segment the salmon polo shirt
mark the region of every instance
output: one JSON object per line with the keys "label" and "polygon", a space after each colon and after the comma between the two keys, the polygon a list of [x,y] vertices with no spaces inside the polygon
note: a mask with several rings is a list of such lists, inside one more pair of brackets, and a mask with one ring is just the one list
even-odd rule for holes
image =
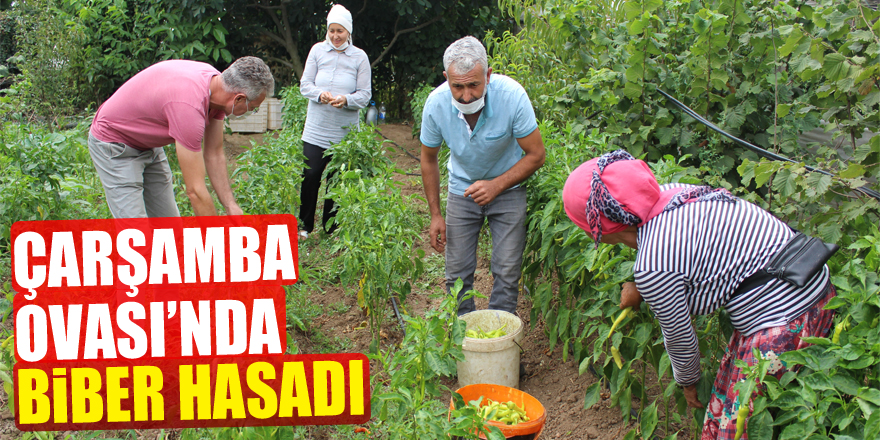
{"label": "salmon polo shirt", "polygon": [[91,134],[100,141],[113,143],[117,142],[142,150],[162,147],[176,141],[189,150],[196,152],[201,151],[201,144],[209,119],[223,120],[226,116],[223,110],[209,110],[210,80],[221,72],[206,63],[184,60],[170,60],[157,63],[143,70],[127,81],[105,102],[99,107],[90,130]]}

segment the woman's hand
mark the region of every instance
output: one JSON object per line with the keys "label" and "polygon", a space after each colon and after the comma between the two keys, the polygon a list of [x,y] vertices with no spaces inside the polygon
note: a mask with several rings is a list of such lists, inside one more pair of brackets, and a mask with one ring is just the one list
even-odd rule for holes
{"label": "woman's hand", "polygon": [[331,93],[327,91],[325,91],[320,94],[319,98],[319,102],[323,104],[327,104],[332,102],[333,98]]}
{"label": "woman's hand", "polygon": [[704,408],[703,404],[699,401],[697,392],[696,385],[691,385],[683,387],[683,392],[686,398],[688,405],[693,408]]}
{"label": "woman's hand", "polygon": [[347,99],[344,95],[339,95],[329,103],[336,108],[341,108],[347,105]]}
{"label": "woman's hand", "polygon": [[632,307],[637,310],[642,302],[642,298],[634,282],[627,282],[622,285],[620,308],[624,309],[628,307]]}

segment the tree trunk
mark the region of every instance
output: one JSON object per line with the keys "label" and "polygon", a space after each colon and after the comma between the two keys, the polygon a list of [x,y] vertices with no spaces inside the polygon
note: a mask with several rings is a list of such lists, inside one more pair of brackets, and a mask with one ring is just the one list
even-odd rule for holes
{"label": "tree trunk", "polygon": [[[295,34],[291,30],[286,4],[282,2],[279,6],[266,6],[258,4],[251,4],[250,6],[262,9],[271,19],[275,25],[277,31],[273,32],[267,29],[262,30],[262,34],[282,45],[289,55],[289,60],[283,60],[276,58],[271,59],[293,69],[297,81],[301,78],[304,68],[304,64],[298,50]],[[277,12],[280,11],[280,18]]]}

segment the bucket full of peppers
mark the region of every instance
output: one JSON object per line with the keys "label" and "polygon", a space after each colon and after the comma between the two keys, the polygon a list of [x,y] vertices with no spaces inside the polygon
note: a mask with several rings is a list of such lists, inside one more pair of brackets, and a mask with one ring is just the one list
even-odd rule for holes
{"label": "bucket full of peppers", "polygon": [[[468,405],[477,406],[486,423],[497,427],[508,438],[520,438],[537,439],[545,424],[547,416],[544,407],[536,398],[518,389],[495,384],[472,384],[462,387],[456,391]],[[452,401],[449,409],[455,409]],[[481,434],[480,439],[486,439]]]}

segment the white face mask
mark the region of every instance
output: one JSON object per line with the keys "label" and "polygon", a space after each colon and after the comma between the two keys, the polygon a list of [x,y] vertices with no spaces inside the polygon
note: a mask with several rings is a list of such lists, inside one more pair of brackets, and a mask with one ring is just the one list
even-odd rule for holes
{"label": "white face mask", "polygon": [[[234,115],[235,101],[233,101],[233,105],[232,112],[226,117],[233,120],[238,120],[246,118],[251,115],[256,113],[259,111],[259,107],[254,108],[253,110],[247,111],[241,115]],[[246,98],[246,104],[245,108],[247,109],[249,103]]]}
{"label": "white face mask", "polygon": [[475,113],[483,108],[485,103],[485,97],[487,92],[487,88],[486,88],[483,95],[478,99],[470,103],[466,104],[461,103],[453,97],[451,99],[453,106],[457,109],[462,113],[466,115],[470,115]]}
{"label": "white face mask", "polygon": [[332,42],[329,39],[327,40],[335,50],[339,51],[343,51],[349,46],[349,42],[347,41],[343,42],[340,46],[334,46]]}

